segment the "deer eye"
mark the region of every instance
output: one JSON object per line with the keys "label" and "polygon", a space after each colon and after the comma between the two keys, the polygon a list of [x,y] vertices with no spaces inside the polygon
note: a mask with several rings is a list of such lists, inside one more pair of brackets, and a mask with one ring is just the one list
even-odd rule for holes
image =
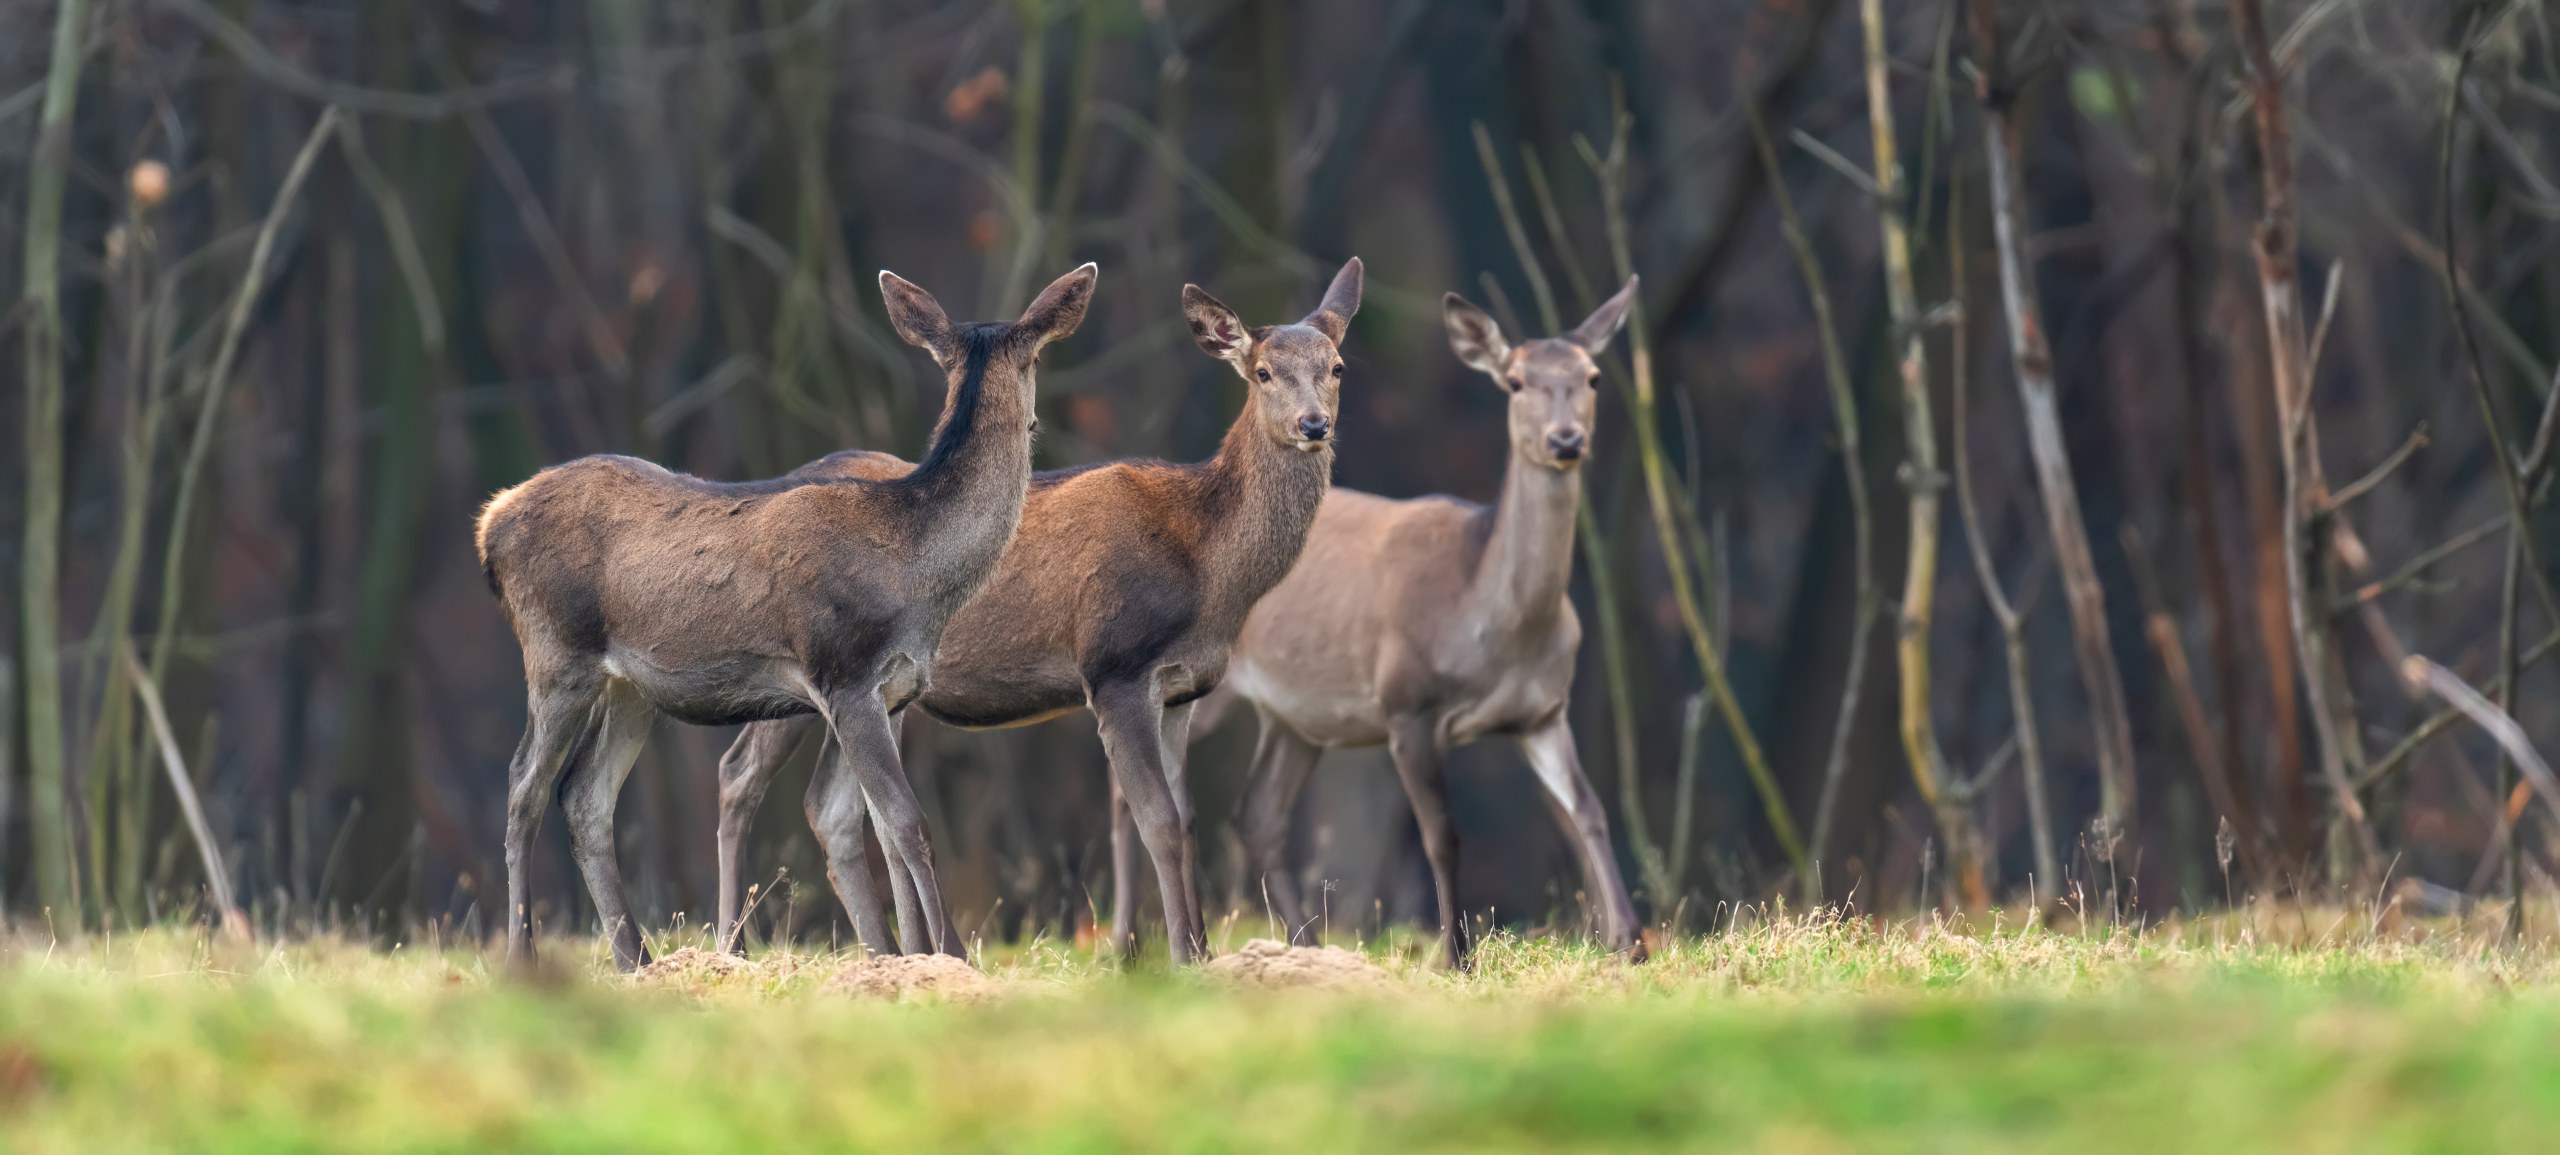
{"label": "deer eye", "polygon": [[1270,372],[1267,369],[1259,368],[1255,371],[1256,380],[1267,383],[1272,380]]}
{"label": "deer eye", "polygon": [[1526,386],[1525,380],[1517,375],[1506,378],[1506,384],[1510,391],[1516,393],[1522,391]]}
{"label": "deer eye", "polygon": [[1337,363],[1332,366],[1331,371],[1332,375],[1338,378],[1343,376],[1344,372],[1344,364]]}

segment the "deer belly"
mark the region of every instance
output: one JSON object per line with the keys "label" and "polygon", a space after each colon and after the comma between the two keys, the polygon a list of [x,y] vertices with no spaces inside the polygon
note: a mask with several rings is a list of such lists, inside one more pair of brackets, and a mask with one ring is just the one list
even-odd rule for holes
{"label": "deer belly", "polygon": [[1324,746],[1367,746],[1383,743],[1387,737],[1382,713],[1373,697],[1345,686],[1329,686],[1278,677],[1241,656],[1230,667],[1226,681],[1239,695],[1279,720],[1304,739]]}
{"label": "deer belly", "polygon": [[699,725],[728,725],[790,717],[814,712],[813,706],[791,680],[784,678],[769,658],[746,658],[712,662],[680,669],[665,668],[618,653],[609,656],[605,664],[608,673],[630,684],[649,703],[662,712],[687,723]]}

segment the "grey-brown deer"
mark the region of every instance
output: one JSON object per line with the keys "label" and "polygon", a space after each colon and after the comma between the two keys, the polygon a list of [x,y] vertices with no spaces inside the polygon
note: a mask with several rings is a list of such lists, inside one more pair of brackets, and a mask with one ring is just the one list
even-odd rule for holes
{"label": "grey-brown deer", "polygon": [[1581,626],[1567,596],[1580,494],[1579,468],[1589,457],[1598,357],[1623,323],[1638,287],[1632,276],[1624,288],[1568,334],[1511,346],[1487,313],[1452,293],[1443,302],[1448,339],[1461,362],[1492,377],[1507,392],[1510,453],[1501,495],[1492,508],[1440,495],[1400,501],[1337,488],[1325,499],[1296,570],[1257,604],[1238,641],[1219,707],[1232,695],[1254,705],[1261,728],[1238,823],[1249,866],[1294,939],[1305,941],[1311,927],[1283,853],[1293,803],[1323,748],[1387,745],[1417,819],[1434,879],[1445,962],[1464,966],[1468,935],[1456,890],[1459,850],[1447,803],[1441,756],[1450,747],[1497,734],[1516,738],[1579,855],[1589,900],[1600,906],[1607,941],[1618,950],[1642,953],[1634,911],[1616,865],[1605,816],[1580,766],[1567,711]]}
{"label": "grey-brown deer", "polygon": [[[951,622],[919,708],[941,722],[973,730],[1023,725],[1087,707],[1094,713],[1112,770],[1116,811],[1124,801],[1158,878],[1172,958],[1179,965],[1205,953],[1205,925],[1197,896],[1192,804],[1183,769],[1192,705],[1225,677],[1231,646],[1254,604],[1290,571],[1329,485],[1342,363],[1338,349],[1361,297],[1362,265],[1355,257],[1338,272],[1316,310],[1296,324],[1251,328],[1197,285],[1183,289],[1183,311],[1198,345],[1246,379],[1249,397],[1214,458],[1191,465],[1132,459],[1038,474],[1032,482],[1019,531],[985,588]],[[812,727],[792,720],[748,726],[721,762],[720,926],[735,944],[739,845],[774,773]],[[804,806],[826,854],[830,879],[869,949],[895,951],[864,857],[863,794],[822,768]],[[804,476],[894,476],[905,464],[883,454],[843,452],[804,468]],[[1124,952],[1131,949],[1134,853],[1115,822],[1115,861],[1124,869],[1115,919]],[[890,872],[902,923],[912,925],[905,888]]]}
{"label": "grey-brown deer", "polygon": [[709,726],[814,714],[838,745],[840,770],[879,810],[890,865],[917,893],[927,943],[956,952],[936,882],[923,816],[899,766],[892,716],[928,685],[947,621],[983,583],[1016,530],[1030,476],[1034,366],[1041,347],[1076,330],[1092,296],[1098,271],[1089,263],[1051,283],[1015,322],[952,324],[931,294],[885,271],[879,277],[888,315],[900,337],[928,351],[947,376],[947,402],[921,465],[898,479],[800,478],[729,484],[682,475],[631,457],[597,455],[552,467],[491,499],[478,521],[479,555],[523,649],[529,696],[529,726],[511,764],[505,835],[509,957],[526,961],[534,950],[525,863],[540,820],[557,788],[583,876],[622,969],[648,961],[624,895],[612,841],[614,800],[658,713]]}

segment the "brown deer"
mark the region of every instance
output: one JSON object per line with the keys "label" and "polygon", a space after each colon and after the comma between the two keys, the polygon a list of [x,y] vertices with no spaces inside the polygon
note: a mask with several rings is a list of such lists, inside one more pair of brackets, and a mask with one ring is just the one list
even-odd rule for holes
{"label": "brown deer", "polygon": [[[1082,708],[1092,709],[1112,768],[1115,800],[1123,798],[1158,876],[1173,960],[1186,963],[1205,952],[1205,927],[1197,896],[1192,806],[1183,768],[1192,705],[1225,677],[1230,649],[1252,606],[1290,570],[1329,486],[1342,362],[1337,350],[1362,296],[1362,264],[1354,257],[1336,275],[1318,308],[1298,324],[1251,328],[1197,285],[1183,288],[1183,311],[1198,344],[1246,378],[1249,398],[1213,459],[1191,465],[1129,459],[1035,475],[1018,532],[984,589],[951,622],[919,708],[941,722],[973,730],[1024,725]],[[720,927],[735,942],[739,845],[774,773],[811,728],[796,721],[760,722],[744,730],[721,763]],[[864,857],[863,792],[846,789],[834,770],[822,770],[806,801],[807,815],[825,850],[829,875],[867,947],[894,951]],[[887,454],[841,453],[804,468],[802,476],[886,476],[905,467]],[[1132,888],[1124,874],[1116,922],[1128,950]],[[1134,854],[1115,824],[1115,859],[1134,873]],[[912,926],[906,893],[891,872],[902,924]]]}
{"label": "brown deer", "polygon": [[1414,810],[1434,877],[1444,957],[1451,967],[1464,965],[1468,945],[1456,889],[1458,853],[1440,762],[1444,749],[1494,735],[1517,739],[1579,854],[1589,897],[1602,907],[1607,939],[1614,948],[1641,954],[1638,924],[1614,859],[1604,813],[1580,766],[1567,712],[1581,626],[1567,596],[1580,494],[1579,467],[1589,458],[1598,356],[1621,326],[1638,288],[1634,278],[1571,333],[1511,347],[1487,313],[1452,293],[1443,302],[1449,343],[1463,363],[1494,378],[1508,393],[1509,460],[1500,498],[1492,508],[1440,495],[1400,501],[1337,488],[1324,500],[1298,566],[1254,608],[1239,638],[1218,708],[1232,695],[1254,705],[1261,729],[1238,824],[1249,863],[1294,939],[1304,940],[1310,926],[1283,855],[1292,806],[1323,748],[1386,745]]}
{"label": "brown deer", "polygon": [[983,583],[1016,530],[1030,476],[1034,366],[1041,347],[1077,329],[1098,277],[1090,262],[1049,285],[1015,323],[951,324],[932,295],[884,270],[879,279],[889,318],[901,338],[928,351],[948,377],[947,403],[922,463],[898,480],[806,479],[724,484],[679,474],[631,457],[591,456],[553,467],[491,499],[478,520],[478,552],[522,646],[529,691],[529,725],[511,764],[505,838],[509,957],[530,960],[533,948],[525,862],[539,822],[557,787],[580,868],[622,969],[636,969],[648,955],[626,904],[612,841],[614,800],[657,713],[708,726],[816,714],[838,744],[845,773],[879,811],[890,864],[917,892],[929,945],[956,951],[934,875],[924,818],[901,772],[891,718],[927,685],[948,619]]}

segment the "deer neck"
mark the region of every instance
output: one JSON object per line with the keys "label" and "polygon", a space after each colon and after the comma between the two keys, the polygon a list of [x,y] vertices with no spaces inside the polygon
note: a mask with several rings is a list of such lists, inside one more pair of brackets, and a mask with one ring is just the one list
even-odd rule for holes
{"label": "deer neck", "polygon": [[1211,527],[1205,541],[1204,571],[1210,576],[1212,601],[1233,611],[1240,628],[1243,612],[1281,580],[1294,565],[1329,486],[1334,453],[1330,443],[1312,453],[1280,444],[1262,430],[1248,400],[1248,408],[1229,429],[1217,455],[1207,465]]}
{"label": "deer neck", "polygon": [[1470,594],[1482,622],[1537,627],[1558,613],[1571,578],[1575,524],[1580,502],[1580,469],[1557,470],[1525,460],[1515,451],[1509,458],[1501,495],[1491,515],[1492,525]]}
{"label": "deer neck", "polygon": [[990,567],[1019,522],[1031,470],[1029,426],[1031,387],[1027,368],[1020,377],[994,375],[989,364],[998,351],[989,343],[972,343],[962,373],[955,378],[923,461],[902,481],[925,516],[924,531],[937,541],[936,554],[957,559],[964,570],[980,559]]}

